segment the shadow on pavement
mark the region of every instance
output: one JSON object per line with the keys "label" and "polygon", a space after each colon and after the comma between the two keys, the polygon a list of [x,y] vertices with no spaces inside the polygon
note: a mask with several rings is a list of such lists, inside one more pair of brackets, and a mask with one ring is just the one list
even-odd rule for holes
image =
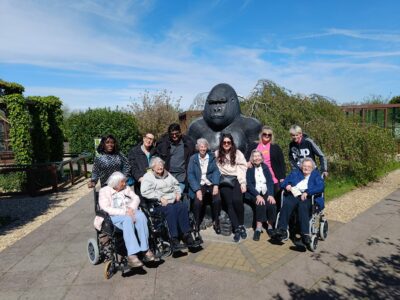
{"label": "shadow on pavement", "polygon": [[[328,276],[321,281],[318,288],[308,290],[294,283],[285,281],[287,287],[292,299],[391,299],[400,299],[400,246],[392,242],[387,238],[383,240],[375,238],[371,238],[366,242],[366,247],[379,244],[383,245],[392,246],[396,249],[395,253],[388,256],[379,256],[375,259],[367,259],[362,253],[356,253],[350,256],[346,256],[339,253],[335,256],[337,261],[334,263],[324,263],[321,258],[321,254],[317,253],[314,258],[328,266],[334,271],[334,278]],[[348,272],[338,268],[337,266],[339,262],[344,263],[349,267],[355,267],[356,273],[352,272]],[[278,293],[273,299],[283,299]],[[340,283],[335,277],[341,278]]]}
{"label": "shadow on pavement", "polygon": [[[25,225],[33,220],[37,217],[46,213],[50,208],[58,207],[71,196],[63,192],[68,191],[68,187],[62,189],[57,193],[43,195],[35,197],[32,197],[28,195],[22,196],[0,197],[0,221],[0,236],[8,234],[11,231]],[[82,179],[77,182],[78,184]]]}

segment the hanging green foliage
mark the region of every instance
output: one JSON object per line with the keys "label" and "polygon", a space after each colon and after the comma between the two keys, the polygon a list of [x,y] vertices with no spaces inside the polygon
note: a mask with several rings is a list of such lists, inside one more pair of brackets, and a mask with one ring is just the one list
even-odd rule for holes
{"label": "hanging green foliage", "polygon": [[57,97],[51,96],[43,97],[37,96],[27,97],[29,105],[29,110],[32,117],[32,132],[31,130],[34,158],[34,162],[39,163],[41,162],[56,161],[62,160],[63,152],[63,134],[61,128],[63,120],[62,119],[62,112],[61,108],[62,102]]}
{"label": "hanging green foliage", "polygon": [[10,122],[10,144],[15,156],[16,163],[21,164],[31,164],[33,155],[31,137],[30,132],[31,122],[28,109],[27,110],[26,102],[23,96],[19,94],[14,94],[10,95],[2,96],[7,106],[8,114],[8,118]]}

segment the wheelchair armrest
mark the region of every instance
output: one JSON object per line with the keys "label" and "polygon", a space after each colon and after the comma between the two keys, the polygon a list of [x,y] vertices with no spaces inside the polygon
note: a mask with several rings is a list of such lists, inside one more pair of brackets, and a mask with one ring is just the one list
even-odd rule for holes
{"label": "wheelchair armrest", "polygon": [[158,199],[154,198],[143,198],[144,201],[143,201],[145,205],[149,207],[150,206],[151,206],[155,207],[160,205],[160,201]]}
{"label": "wheelchair armrest", "polygon": [[96,211],[96,216],[99,216],[105,219],[105,218],[109,217],[109,214],[105,211],[101,209],[100,209]]}

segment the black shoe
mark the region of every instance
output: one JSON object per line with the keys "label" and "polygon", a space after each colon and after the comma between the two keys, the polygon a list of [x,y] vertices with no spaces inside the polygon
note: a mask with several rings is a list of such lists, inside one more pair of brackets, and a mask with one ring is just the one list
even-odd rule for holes
{"label": "black shoe", "polygon": [[260,239],[261,232],[260,230],[256,230],[254,231],[253,240],[255,241],[259,241]]}
{"label": "black shoe", "polygon": [[287,240],[288,238],[287,231],[282,229],[275,229],[277,230],[273,230],[271,238],[276,241],[282,242],[280,241]]}
{"label": "black shoe", "polygon": [[247,234],[246,229],[244,226],[245,225],[241,225],[239,226],[240,230],[240,236],[242,239],[246,239],[247,238]]}
{"label": "black shoe", "polygon": [[180,243],[180,241],[176,238],[172,238],[171,241],[172,251],[174,252],[179,251],[186,248],[186,246]]}
{"label": "black shoe", "polygon": [[194,241],[192,236],[190,232],[188,233],[186,233],[183,237],[183,241],[186,245],[188,248],[189,246],[189,248],[194,246]]}
{"label": "black shoe", "polygon": [[237,228],[235,231],[234,236],[233,238],[234,242],[239,242],[241,235],[240,228]]}
{"label": "black shoe", "polygon": [[219,222],[215,222],[213,226],[213,228],[216,234],[219,234],[217,235],[221,234],[221,228]]}
{"label": "black shoe", "polygon": [[302,241],[305,246],[309,246],[311,243],[311,236],[307,234],[303,234],[302,237]]}
{"label": "black shoe", "polygon": [[275,231],[271,228],[269,229],[267,229],[267,233],[270,238],[272,238],[275,233]]}

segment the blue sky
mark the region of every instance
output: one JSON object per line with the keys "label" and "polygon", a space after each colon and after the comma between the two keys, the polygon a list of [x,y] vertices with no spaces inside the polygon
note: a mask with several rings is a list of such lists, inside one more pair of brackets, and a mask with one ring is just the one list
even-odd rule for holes
{"label": "blue sky", "polygon": [[85,109],[89,107],[124,107],[138,99],[146,90],[154,93],[166,89],[175,98],[182,97],[181,106],[187,109],[198,93],[208,91],[215,85],[222,82],[230,83],[240,95],[248,96],[259,79],[270,79],[295,93],[307,94],[316,93],[333,98],[339,103],[362,100],[373,95],[388,97],[400,94],[400,1],[344,0],[329,1],[315,0],[291,1],[253,0],[185,1],[149,0],[145,1],[125,0],[0,0],[0,79],[24,84],[27,95],[54,95],[60,97],[69,109]]}

